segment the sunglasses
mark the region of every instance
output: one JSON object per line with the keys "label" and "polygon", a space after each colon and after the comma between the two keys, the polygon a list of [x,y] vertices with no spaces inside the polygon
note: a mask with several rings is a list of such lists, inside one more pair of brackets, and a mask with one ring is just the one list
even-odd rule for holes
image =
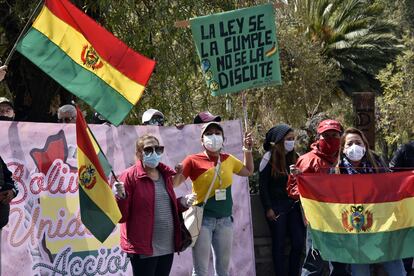
{"label": "sunglasses", "polygon": [[164,146],[155,146],[153,147],[144,147],[143,149],[143,153],[147,156],[148,156],[154,152],[154,150],[156,154],[159,155],[163,154],[164,150]]}
{"label": "sunglasses", "polygon": [[145,124],[150,125],[163,126],[164,124],[164,120],[165,122],[164,118],[160,117],[155,117],[157,118],[152,118]]}

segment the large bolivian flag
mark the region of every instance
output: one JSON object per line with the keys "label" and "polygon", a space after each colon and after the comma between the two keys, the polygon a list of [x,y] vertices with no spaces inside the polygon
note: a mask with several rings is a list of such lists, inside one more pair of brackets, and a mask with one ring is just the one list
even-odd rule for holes
{"label": "large bolivian flag", "polygon": [[304,174],[297,177],[302,206],[310,227],[314,247],[319,250],[323,259],[345,263],[360,263],[364,264],[382,262],[414,256],[414,172],[400,172],[396,173],[346,175]]}
{"label": "large bolivian flag", "polygon": [[18,43],[17,50],[39,67],[66,89],[90,105],[112,123],[119,126],[131,109],[141,97],[154,68],[156,62],[147,58],[134,51],[68,1],[64,0],[46,0],[44,6],[39,15],[23,39]]}
{"label": "large bolivian flag", "polygon": [[79,194],[81,219],[83,223],[88,229],[99,241],[104,242],[111,233],[122,216],[109,185],[104,171],[98,159],[105,156],[98,157],[97,146],[93,138],[91,139],[90,133],[85,121],[81,112],[77,108],[76,131],[77,144],[78,148],[77,154],[78,162],[78,172]]}

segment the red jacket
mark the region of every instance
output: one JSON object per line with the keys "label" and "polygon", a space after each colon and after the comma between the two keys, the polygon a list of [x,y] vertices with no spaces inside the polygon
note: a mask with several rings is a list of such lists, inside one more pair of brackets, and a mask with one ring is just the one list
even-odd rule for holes
{"label": "red jacket", "polygon": [[[153,181],[147,175],[142,166],[141,161],[137,161],[135,165],[124,171],[120,177],[120,181],[124,182],[127,196],[125,199],[116,199],[122,215],[120,222],[120,232],[121,236],[120,243],[122,250],[127,253],[138,254],[142,254],[150,256],[153,254],[152,241],[154,218],[154,206],[155,190]],[[171,200],[173,212],[175,251],[177,251],[181,242],[181,237],[179,215],[184,209],[176,198],[173,188],[172,176],[175,175],[175,171],[160,162],[157,168],[164,179],[167,191]]]}
{"label": "red jacket", "polygon": [[[332,157],[333,156],[328,156],[319,150],[318,146],[318,142],[316,142],[311,145],[311,151],[299,157],[296,163],[296,167],[303,173],[329,173],[329,169],[334,166],[337,160],[336,155]],[[292,199],[299,200],[299,193],[295,177],[289,174],[289,178],[287,186],[287,190],[289,197],[294,198]]]}

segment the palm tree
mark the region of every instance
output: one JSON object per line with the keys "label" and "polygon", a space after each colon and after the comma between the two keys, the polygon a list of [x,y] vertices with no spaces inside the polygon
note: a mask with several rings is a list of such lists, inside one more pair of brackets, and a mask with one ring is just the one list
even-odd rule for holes
{"label": "palm tree", "polygon": [[305,25],[304,29],[306,34],[312,42],[321,45],[322,54],[336,63],[342,71],[342,78],[338,83],[339,87],[349,95],[353,92],[360,91],[373,91],[381,94],[381,83],[375,78],[376,74],[396,57],[401,51],[401,47],[395,33],[395,25],[385,20],[382,7],[378,2],[365,0],[296,0],[294,6],[296,13],[300,15]]}

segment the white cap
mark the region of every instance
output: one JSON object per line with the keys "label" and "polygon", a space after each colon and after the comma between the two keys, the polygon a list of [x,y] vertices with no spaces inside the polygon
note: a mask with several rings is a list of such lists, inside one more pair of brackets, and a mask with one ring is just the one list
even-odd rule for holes
{"label": "white cap", "polygon": [[154,109],[149,109],[145,111],[142,116],[142,122],[143,124],[151,120],[151,119],[154,115],[158,115],[164,118],[164,114],[158,110]]}

